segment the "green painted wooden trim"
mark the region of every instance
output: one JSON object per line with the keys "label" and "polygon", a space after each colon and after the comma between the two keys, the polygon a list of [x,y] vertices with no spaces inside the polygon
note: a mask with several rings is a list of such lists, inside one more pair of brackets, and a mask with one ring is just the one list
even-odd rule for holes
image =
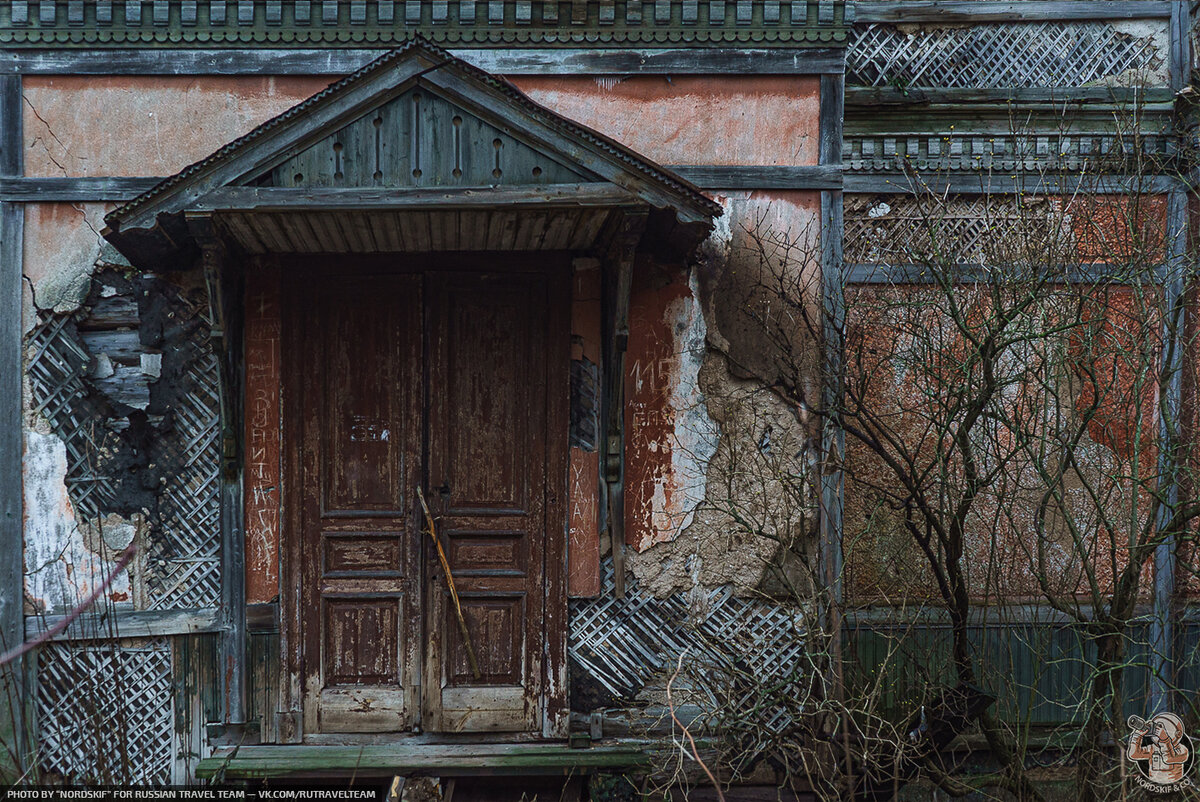
{"label": "green painted wooden trim", "polygon": [[561,743],[409,744],[333,745],[264,745],[222,750],[196,764],[196,778],[254,779],[286,777],[300,778],[341,776],[352,772],[359,777],[406,775],[416,773],[434,776],[490,774],[557,774],[602,769],[635,769],[648,766],[656,743],[638,740],[597,744],[579,750]]}
{"label": "green painted wooden trim", "polygon": [[398,46],[418,34],[443,47],[482,48],[495,46],[580,47],[598,48],[628,46],[677,47],[781,47],[844,46],[850,35],[844,0],[795,0],[767,5],[763,3],[715,3],[674,0],[648,8],[641,3],[551,2],[511,3],[327,3],[318,10],[311,4],[285,0],[276,3],[172,2],[149,4],[116,2],[52,3],[15,0],[0,5],[0,48],[43,48],[328,47]]}

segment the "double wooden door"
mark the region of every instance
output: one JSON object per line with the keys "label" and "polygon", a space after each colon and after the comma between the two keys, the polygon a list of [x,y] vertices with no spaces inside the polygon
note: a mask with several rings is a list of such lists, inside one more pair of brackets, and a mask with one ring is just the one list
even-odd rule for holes
{"label": "double wooden door", "polygon": [[[300,631],[290,636],[303,650],[299,668],[305,734],[413,731],[542,731],[548,643],[562,641],[546,628],[564,592],[553,566],[563,558],[563,524],[567,332],[560,312],[566,287],[560,271],[411,269],[413,260],[396,257],[374,267],[351,269],[328,263],[309,266],[294,273],[290,345],[300,349],[285,409],[291,410],[284,448],[294,456],[292,504],[299,542],[296,576]],[[436,535],[458,591],[466,637],[418,497],[423,495],[435,520]]]}

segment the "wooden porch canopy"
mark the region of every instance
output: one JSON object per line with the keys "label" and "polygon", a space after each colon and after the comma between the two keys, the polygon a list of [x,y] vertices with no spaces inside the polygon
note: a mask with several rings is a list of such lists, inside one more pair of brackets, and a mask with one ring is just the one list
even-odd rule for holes
{"label": "wooden porch canopy", "polygon": [[639,246],[664,258],[683,259],[709,232],[720,208],[686,181],[602,135],[534,103],[513,86],[419,39],[387,54],[168,179],[107,216],[104,235],[138,268],[190,267],[197,254],[197,237],[215,235],[249,254],[471,250],[583,250],[602,245],[631,213],[646,221]]}

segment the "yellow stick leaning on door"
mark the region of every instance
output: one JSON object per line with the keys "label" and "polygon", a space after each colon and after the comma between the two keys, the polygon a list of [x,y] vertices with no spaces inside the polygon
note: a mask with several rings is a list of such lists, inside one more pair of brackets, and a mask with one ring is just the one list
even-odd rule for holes
{"label": "yellow stick leaning on door", "polygon": [[473,676],[476,680],[481,679],[482,675],[472,646],[466,621],[464,616],[448,561],[436,532],[434,521],[421,489],[418,485],[416,492],[424,512],[429,534],[435,546],[446,580],[455,610],[457,620],[466,650]]}

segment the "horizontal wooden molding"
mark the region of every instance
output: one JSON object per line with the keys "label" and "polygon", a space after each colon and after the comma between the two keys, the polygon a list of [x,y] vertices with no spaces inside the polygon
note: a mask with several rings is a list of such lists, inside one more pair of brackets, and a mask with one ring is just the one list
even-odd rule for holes
{"label": "horizontal wooden molding", "polygon": [[[222,631],[220,608],[206,608],[163,610],[127,610],[119,609],[100,614],[90,613],[78,618],[64,631],[55,635],[52,641],[104,640],[120,638],[153,637],[211,633]],[[250,633],[278,631],[278,606],[273,603],[247,605],[247,627]],[[60,623],[65,616],[27,615],[25,619],[25,638],[29,640],[42,636]]]}
{"label": "horizontal wooden molding", "polygon": [[[757,42],[754,47],[720,48],[576,48],[538,49],[532,48],[450,49],[451,54],[492,73],[512,75],[533,74],[629,75],[648,74],[838,74],[844,71],[844,50],[828,48],[784,49]],[[15,51],[0,53],[0,74],[63,75],[347,75],[383,54],[384,49],[249,49],[232,47],[221,49],[173,49],[169,51],[142,49],[108,51],[100,49]]]}
{"label": "horizontal wooden molding", "polygon": [[848,35],[845,0],[757,0],[753,3],[700,0],[621,0],[602,2],[579,0],[532,0],[423,2],[275,0],[271,2],[219,0],[147,2],[12,0],[0,6],[0,47],[56,48],[280,47],[395,47],[418,35],[444,47],[534,46],[538,47],[687,46],[759,46],[800,47],[844,44]]}
{"label": "horizontal wooden molding", "polygon": [[1106,20],[1170,18],[1172,3],[1167,0],[1020,0],[1016,2],[999,2],[995,0],[859,0],[853,4],[855,24],[885,23],[937,22],[946,24],[1030,21]]}

